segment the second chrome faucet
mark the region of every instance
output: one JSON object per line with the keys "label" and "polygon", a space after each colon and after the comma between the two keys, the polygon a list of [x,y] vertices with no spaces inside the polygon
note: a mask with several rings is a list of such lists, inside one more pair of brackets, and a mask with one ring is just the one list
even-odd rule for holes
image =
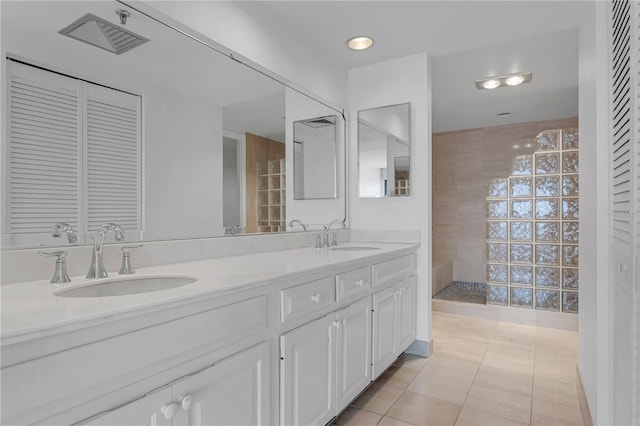
{"label": "second chrome faucet", "polygon": [[125,237],[125,232],[118,224],[112,223],[106,223],[100,227],[96,235],[94,243],[90,268],[85,278],[104,278],[108,276],[104,265],[103,256],[103,246],[105,235],[110,231],[114,231],[115,241],[122,241]]}

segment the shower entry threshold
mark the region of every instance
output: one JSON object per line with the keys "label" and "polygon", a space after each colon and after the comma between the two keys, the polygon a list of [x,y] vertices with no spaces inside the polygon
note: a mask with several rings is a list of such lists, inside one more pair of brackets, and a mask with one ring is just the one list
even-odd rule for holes
{"label": "shower entry threshold", "polygon": [[479,304],[486,304],[486,287],[484,283],[478,283],[457,281],[453,281],[433,296],[433,299]]}

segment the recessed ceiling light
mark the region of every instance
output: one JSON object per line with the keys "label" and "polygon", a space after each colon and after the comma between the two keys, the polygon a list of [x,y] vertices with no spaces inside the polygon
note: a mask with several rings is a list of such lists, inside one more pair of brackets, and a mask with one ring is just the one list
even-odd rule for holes
{"label": "recessed ceiling light", "polygon": [[527,72],[525,73],[520,73],[501,76],[493,77],[489,77],[484,79],[476,80],[475,82],[477,89],[492,89],[500,87],[511,86],[515,86],[524,83],[529,83],[532,79],[532,72]]}
{"label": "recessed ceiling light", "polygon": [[501,112],[503,113],[498,113],[496,116],[500,118],[505,118],[510,116],[514,114],[511,112]]}
{"label": "recessed ceiling light", "polygon": [[488,89],[492,89],[496,88],[500,86],[500,82],[498,80],[494,79],[489,79],[491,80],[487,80],[482,83],[483,88]]}
{"label": "recessed ceiling light", "polygon": [[367,36],[357,36],[349,39],[347,42],[347,46],[353,50],[362,50],[370,48],[373,44],[373,39]]}

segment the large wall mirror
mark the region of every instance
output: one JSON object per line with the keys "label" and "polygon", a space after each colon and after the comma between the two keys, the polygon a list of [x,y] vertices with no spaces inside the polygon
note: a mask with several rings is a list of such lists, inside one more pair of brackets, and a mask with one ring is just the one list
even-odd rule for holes
{"label": "large wall mirror", "polygon": [[410,103],[403,103],[358,111],[358,153],[359,175],[359,197],[364,198],[374,198],[396,196],[409,196],[411,192],[411,170]]}
{"label": "large wall mirror", "polygon": [[[345,126],[341,109],[287,86],[271,73],[243,64],[216,50],[217,44],[195,33],[188,35],[162,22],[165,17],[144,4],[109,1],[1,1],[3,95],[2,100],[2,248],[66,245],[68,237],[52,231],[56,223],[68,224],[77,234],[76,244],[90,243],[97,228],[104,222],[117,222],[125,228],[128,241],[214,237],[223,235],[287,231],[286,222],[293,218],[321,223],[345,215],[344,188],[334,186],[343,183],[344,153],[334,152],[333,194],[309,192],[311,198],[337,197],[332,204],[320,206],[311,201],[293,199],[293,161],[294,123],[323,116],[334,120],[334,150],[344,150]],[[311,171],[305,177],[311,185],[316,177]],[[123,8],[128,16],[117,14]]]}

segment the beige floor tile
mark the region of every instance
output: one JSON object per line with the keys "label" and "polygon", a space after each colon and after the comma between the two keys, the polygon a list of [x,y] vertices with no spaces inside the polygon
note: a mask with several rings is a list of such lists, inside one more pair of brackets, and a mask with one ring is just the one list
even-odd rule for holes
{"label": "beige floor tile", "polygon": [[507,353],[487,352],[485,355],[481,365],[487,367],[501,369],[523,374],[532,374],[534,369],[534,360],[530,352],[523,352],[519,354]]}
{"label": "beige floor tile", "polygon": [[367,426],[376,425],[382,416],[371,412],[350,407],[349,407],[340,414],[336,419],[333,424],[337,425],[350,426],[350,425],[357,426]]}
{"label": "beige floor tile", "polygon": [[517,426],[524,424],[487,413],[471,409],[463,406],[461,411],[455,424],[457,426],[504,426],[502,425]]}
{"label": "beige floor tile", "polygon": [[414,425],[395,419],[388,417],[383,417],[378,423],[377,425],[380,426],[414,426]]}
{"label": "beige floor tile", "polygon": [[578,334],[576,331],[572,331],[549,328],[541,327],[537,327],[536,334],[536,343],[546,345],[558,345],[568,347],[577,347],[578,343]]}
{"label": "beige floor tile", "polygon": [[563,381],[567,383],[576,383],[576,365],[555,363],[550,363],[539,361],[535,361],[534,378],[538,378]]}
{"label": "beige floor tile", "polygon": [[519,324],[504,322],[499,322],[494,333],[493,332],[494,336],[504,337],[508,337],[523,342],[535,343],[536,327],[532,326]]}
{"label": "beige floor tile", "polygon": [[578,351],[577,347],[568,347],[560,345],[552,345],[537,343],[535,349],[535,360],[550,363],[562,363],[576,365],[578,358]]}
{"label": "beige floor tile", "polygon": [[352,406],[358,408],[373,412],[381,415],[385,414],[397,399],[399,398],[403,391],[402,389],[393,387],[393,386],[376,381],[357,399],[352,404]]}
{"label": "beige floor tile", "polygon": [[476,374],[479,367],[479,364],[457,359],[452,359],[437,353],[432,356],[431,359],[423,369],[422,373],[438,375],[442,375],[456,379],[466,381],[472,381]]}
{"label": "beige floor tile", "polygon": [[464,405],[464,407],[484,412],[515,421],[528,424],[530,420],[531,410],[531,399],[530,397],[478,385],[474,383],[471,388]]}
{"label": "beige floor tile", "polygon": [[460,328],[472,331],[491,335],[495,331],[499,321],[480,318],[470,317],[465,317],[461,322],[459,326]]}
{"label": "beige floor tile", "polygon": [[473,383],[483,386],[508,392],[512,392],[530,397],[532,395],[533,381],[533,374],[526,374],[518,373],[503,369],[481,366]]}
{"label": "beige floor tile", "polygon": [[551,425],[584,425],[580,410],[579,408],[569,407],[552,402],[533,399],[532,418],[531,425],[542,425],[546,426]]}
{"label": "beige floor tile", "polygon": [[416,355],[407,354],[403,354],[394,361],[393,365],[403,369],[407,369],[420,370],[426,365],[430,358],[421,357]]}
{"label": "beige floor tile", "polygon": [[536,346],[534,342],[518,340],[517,338],[513,338],[500,336],[494,336],[492,341],[489,345],[487,349],[488,352],[494,352],[505,353],[516,352],[514,353],[523,352],[528,352],[535,353]]}
{"label": "beige floor tile", "polygon": [[382,384],[386,384],[397,388],[404,389],[407,387],[420,371],[421,370],[412,366],[408,366],[400,364],[393,364],[375,380]]}
{"label": "beige floor tile", "polygon": [[386,416],[411,424],[420,426],[425,425],[453,425],[460,411],[461,406],[427,396],[411,392],[404,392],[388,412]]}
{"label": "beige floor tile", "polygon": [[535,399],[548,401],[576,408],[580,408],[576,385],[575,383],[569,382],[565,382],[560,380],[546,379],[538,377],[534,379],[533,390],[533,398]]}
{"label": "beige floor tile", "polygon": [[472,384],[472,379],[463,380],[454,378],[448,375],[437,372],[423,371],[414,379],[406,390],[429,396],[460,405],[462,405]]}
{"label": "beige floor tile", "polygon": [[470,330],[458,328],[449,332],[448,338],[456,338],[461,340],[465,340],[471,342],[486,344],[491,343],[492,339],[492,335],[490,334],[477,332]]}
{"label": "beige floor tile", "polygon": [[440,355],[476,363],[481,363],[487,348],[487,344],[469,341],[456,338],[447,339],[447,340],[442,346],[439,351]]}

